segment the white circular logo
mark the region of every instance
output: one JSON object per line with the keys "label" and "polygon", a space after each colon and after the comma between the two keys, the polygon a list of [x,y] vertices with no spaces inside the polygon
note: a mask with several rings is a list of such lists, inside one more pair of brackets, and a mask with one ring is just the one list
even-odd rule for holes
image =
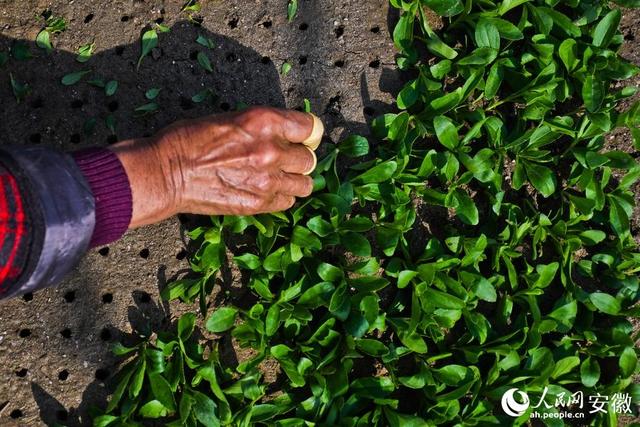
{"label": "white circular logo", "polygon": [[[504,393],[501,400],[502,410],[508,415],[514,417],[518,417],[522,415],[529,408],[530,402],[528,395],[524,392],[519,390],[516,388],[511,388]],[[519,395],[519,396],[523,403],[520,403],[515,400],[515,395],[516,391]]]}

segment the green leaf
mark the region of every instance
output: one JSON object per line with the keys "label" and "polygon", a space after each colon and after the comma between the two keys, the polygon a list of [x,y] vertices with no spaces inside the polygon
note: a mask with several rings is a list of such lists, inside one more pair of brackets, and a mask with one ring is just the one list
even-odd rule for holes
{"label": "green leaf", "polygon": [[636,351],[633,347],[626,347],[622,352],[619,359],[619,365],[622,378],[627,378],[631,376],[635,372],[638,360],[637,356]]}
{"label": "green leaf", "polygon": [[114,80],[111,80],[106,83],[104,88],[106,97],[107,96],[113,96],[117,90],[118,86],[118,81]]}
{"label": "green leaf", "polygon": [[383,162],[371,168],[365,172],[356,177],[352,181],[355,183],[361,183],[365,184],[380,183],[389,180],[393,176],[397,169],[398,165],[396,161],[390,160],[389,161]]}
{"label": "green leaf", "polygon": [[67,74],[61,79],[61,83],[66,86],[72,85],[76,83],[81,80],[83,76],[84,76],[90,72],[90,70],[82,70],[84,71],[80,71]]}
{"label": "green leaf", "polygon": [[593,32],[593,46],[604,48],[609,45],[614,35],[616,34],[622,15],[620,9],[613,9],[602,18],[598,23]]}
{"label": "green leaf", "polygon": [[423,0],[421,2],[441,16],[448,17],[458,15],[464,11],[464,6],[461,0]]}
{"label": "green leaf", "polygon": [[172,391],[170,386],[166,379],[159,373],[152,373],[148,376],[152,393],[155,398],[162,403],[162,404],[167,410],[174,413],[176,409],[176,405]]}
{"label": "green leaf", "polygon": [[282,64],[280,71],[281,75],[286,76],[291,71],[292,67],[291,63],[290,63],[286,61]]}
{"label": "green leaf", "polygon": [[145,97],[149,100],[153,100],[157,97],[161,90],[160,88],[151,88],[145,92]]}
{"label": "green leaf", "polygon": [[145,418],[151,418],[155,419],[156,418],[166,417],[169,412],[167,408],[163,406],[161,402],[157,400],[151,400],[142,406],[138,411],[139,415]]}
{"label": "green leaf", "polygon": [[586,77],[582,87],[582,97],[588,111],[595,112],[599,110],[604,100],[605,94],[604,80],[594,75],[590,75]]}
{"label": "green leaf", "polygon": [[209,59],[209,58],[206,53],[205,53],[201,51],[197,53],[197,61],[200,66],[205,70],[210,73],[214,72],[213,71],[213,68]]}
{"label": "green leaf", "polygon": [[190,392],[193,400],[192,407],[193,414],[195,415],[196,419],[206,427],[220,427],[220,421],[216,413],[216,409],[217,407],[214,401],[206,395],[200,392],[194,390]]}
{"label": "green leaf", "polygon": [[84,63],[88,61],[93,54],[95,47],[95,43],[89,43],[79,47],[77,54],[76,59],[77,62]]}
{"label": "green leaf", "polygon": [[186,341],[190,337],[193,332],[195,325],[196,317],[194,313],[186,313],[179,318],[177,328],[178,336],[182,341]]}
{"label": "green leaf", "polygon": [[366,155],[369,153],[369,145],[368,140],[364,137],[357,135],[351,135],[338,144],[338,148],[339,152],[349,157],[358,157]]}
{"label": "green leaf", "polygon": [[143,59],[158,45],[158,37],[157,32],[153,29],[144,32],[141,39],[141,52],[140,56],[138,60],[136,69],[139,69]]}
{"label": "green leaf", "polygon": [[608,294],[600,292],[596,292],[589,295],[589,299],[598,310],[607,314],[613,315],[617,315],[621,309],[620,302],[614,297]]}
{"label": "green leaf", "polygon": [[300,226],[295,226],[292,233],[291,238],[291,243],[303,248],[316,250],[320,250],[322,248],[322,244],[319,238],[315,235],[308,229],[304,227]]}
{"label": "green leaf", "polygon": [[500,34],[497,28],[491,21],[484,19],[480,19],[476,25],[475,32],[475,39],[477,47],[488,47],[496,49],[500,49]]}
{"label": "green leaf", "polygon": [[434,127],[437,137],[441,144],[450,150],[454,151],[458,144],[459,140],[458,132],[455,126],[452,121],[448,117],[444,116],[436,116],[434,119]]}
{"label": "green leaf", "polygon": [[555,193],[556,187],[556,179],[555,175],[551,169],[542,165],[530,162],[526,162],[524,165],[528,179],[536,190],[538,190],[544,197],[548,197]]}
{"label": "green leaf", "polygon": [[41,31],[37,34],[36,41],[36,45],[40,48],[45,49],[48,53],[52,52],[53,48],[53,47],[50,40],[50,32],[45,29]]}
{"label": "green leaf", "polygon": [[287,18],[289,22],[292,22],[295,18],[297,14],[298,8],[298,0],[289,0],[289,2],[287,8]]}
{"label": "green leaf", "polygon": [[456,213],[460,220],[466,224],[475,225],[479,224],[479,212],[473,200],[468,195],[466,192],[460,189],[455,189],[452,195],[452,203],[448,206],[455,209]]}
{"label": "green leaf", "polygon": [[594,387],[597,383],[600,377],[600,367],[597,361],[591,358],[593,357],[589,357],[584,361],[582,363],[580,369],[581,381],[584,386],[589,388]]}
{"label": "green leaf", "polygon": [[579,65],[580,61],[577,56],[577,43],[574,39],[568,38],[563,41],[560,45],[558,49],[558,54],[568,72],[571,72]]}
{"label": "green leaf", "polygon": [[225,331],[233,327],[235,320],[236,315],[238,311],[234,308],[230,307],[221,307],[216,309],[206,321],[206,328],[211,332],[216,333],[220,333]]}
{"label": "green leaf", "polygon": [[341,242],[347,250],[357,256],[367,257],[371,255],[371,246],[368,240],[362,235],[358,233],[353,232],[349,232],[341,236]]}

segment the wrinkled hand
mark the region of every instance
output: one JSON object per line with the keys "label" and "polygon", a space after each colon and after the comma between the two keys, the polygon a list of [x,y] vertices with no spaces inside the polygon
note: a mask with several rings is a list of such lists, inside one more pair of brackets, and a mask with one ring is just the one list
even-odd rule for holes
{"label": "wrinkled hand", "polygon": [[307,174],[314,169],[316,161],[314,152],[302,143],[308,143],[314,127],[314,116],[301,112],[261,107],[255,107],[242,112],[214,115],[194,120],[177,122],[150,138],[123,141],[111,147],[124,165],[132,188],[133,204],[132,228],[160,221],[177,213],[189,213],[211,215],[248,215],[286,210],[294,204],[295,198],[308,196],[312,192],[313,182]]}

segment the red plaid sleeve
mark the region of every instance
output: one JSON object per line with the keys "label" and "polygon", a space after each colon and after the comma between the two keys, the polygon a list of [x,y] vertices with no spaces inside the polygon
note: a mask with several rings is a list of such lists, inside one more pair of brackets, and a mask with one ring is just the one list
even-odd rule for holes
{"label": "red plaid sleeve", "polygon": [[30,242],[29,223],[22,197],[15,177],[0,165],[0,297],[7,292],[20,277],[27,262]]}

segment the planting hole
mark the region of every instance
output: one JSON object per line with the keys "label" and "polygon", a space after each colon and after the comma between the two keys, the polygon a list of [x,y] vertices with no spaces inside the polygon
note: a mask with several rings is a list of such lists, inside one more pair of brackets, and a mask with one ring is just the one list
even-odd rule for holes
{"label": "planting hole", "polygon": [[121,22],[125,22],[129,21],[130,17],[128,15],[124,15],[120,18]]}
{"label": "planting hole", "polygon": [[307,63],[308,59],[309,58],[305,55],[301,55],[303,56],[300,56],[298,61],[300,65],[305,65]]}
{"label": "planting hole", "polygon": [[10,413],[10,417],[14,419],[17,419],[23,416],[23,412],[19,409],[15,409]]}
{"label": "planting hole", "polygon": [[109,135],[107,138],[107,144],[111,145],[117,143],[118,141],[118,139],[116,135]]}
{"label": "planting hole", "polygon": [[93,13],[89,13],[84,19],[84,23],[86,24],[92,21],[94,17],[94,15]]}
{"label": "planting hole", "polygon": [[19,337],[24,338],[28,337],[32,334],[31,333],[30,329],[24,328],[26,329],[21,329],[19,332]]}
{"label": "planting hole", "polygon": [[43,108],[43,100],[41,97],[37,97],[30,104],[33,109]]}
{"label": "planting hole", "polygon": [[154,21],[158,24],[162,24],[164,21],[164,17],[160,17],[158,18]]}
{"label": "planting hole", "polygon": [[365,106],[363,111],[366,116],[372,116],[376,113],[374,108],[367,106]]}
{"label": "planting hole", "polygon": [[338,38],[342,37],[344,34],[344,26],[341,25],[336,28],[335,27],[334,34],[335,32],[335,37]]}
{"label": "planting hole", "polygon": [[306,23],[304,22],[299,25],[299,30],[304,31],[306,31],[309,27],[310,26]]}
{"label": "planting hole", "polygon": [[236,54],[232,52],[231,52],[226,55],[226,60],[229,62],[234,62],[238,59]]}
{"label": "planting hole", "polygon": [[180,107],[184,110],[188,110],[193,108],[194,107],[194,103],[193,102],[191,99],[184,96],[180,96],[179,103],[180,103]]}
{"label": "planting hole", "polygon": [[192,50],[191,52],[190,50],[189,58],[192,60],[196,60],[198,55],[198,51],[196,50]]}
{"label": "planting hole", "polygon": [[271,28],[272,26],[272,21],[270,20],[266,20],[268,21],[264,21],[261,25],[265,28]]}
{"label": "planting hole", "polygon": [[114,112],[119,108],[119,104],[117,100],[112,100],[114,101],[110,101],[107,105],[107,107],[110,112]]}
{"label": "planting hole", "polygon": [[124,53],[125,47],[123,46],[117,46],[115,49],[115,51],[116,55],[120,56]]}
{"label": "planting hole", "polygon": [[70,103],[71,108],[77,109],[82,107],[83,105],[83,101],[78,99],[74,100]]}
{"label": "planting hole", "polygon": [[60,333],[62,337],[67,339],[71,338],[72,334],[71,330],[68,328],[64,328]]}
{"label": "planting hole", "polygon": [[266,56],[263,56],[261,59],[261,63],[266,65],[270,63],[271,63],[271,61],[270,57]]}
{"label": "planting hole", "polygon": [[380,67],[380,61],[379,59],[375,59],[369,63],[369,67],[375,69],[376,69]]}
{"label": "planting hole", "polygon": [[235,18],[230,19],[227,24],[229,28],[233,29],[237,28],[239,22],[239,18],[237,17],[233,17]]}
{"label": "planting hole", "polygon": [[69,372],[65,369],[58,373],[58,376],[59,380],[64,381],[69,377]]}
{"label": "planting hole", "polygon": [[101,368],[100,368],[95,371],[95,378],[100,381],[104,381],[109,377],[109,373],[108,370]]}
{"label": "planting hole", "polygon": [[18,370],[15,373],[15,375],[22,378],[27,376],[28,370],[25,368],[23,368]]}
{"label": "planting hole", "polygon": [[65,293],[64,298],[67,303],[70,303],[74,301],[75,299],[75,291],[72,290]]}
{"label": "planting hole", "polygon": [[345,64],[344,60],[339,59],[334,62],[334,66],[338,68],[342,68]]}
{"label": "planting hole", "polygon": [[103,341],[110,341],[112,338],[112,334],[109,328],[103,328],[101,331],[100,335],[100,339]]}
{"label": "planting hole", "polygon": [[147,259],[149,257],[150,253],[149,249],[147,248],[145,248],[140,251],[139,256],[144,259]]}
{"label": "planting hole", "polygon": [[38,133],[34,133],[29,136],[29,141],[32,143],[40,143],[41,141],[41,135]]}
{"label": "planting hole", "polygon": [[112,303],[113,299],[113,297],[112,293],[106,293],[102,295],[102,300],[103,304],[108,304]]}
{"label": "planting hole", "polygon": [[105,257],[109,255],[110,249],[108,246],[106,247],[104,247],[98,250],[98,252],[101,256]]}
{"label": "planting hole", "polygon": [[177,260],[181,260],[185,259],[188,254],[186,250],[184,249],[183,249],[175,255]]}
{"label": "planting hole", "polygon": [[373,26],[372,28],[371,26],[370,32],[376,34],[378,34],[380,31],[380,27],[378,26]]}
{"label": "planting hole", "polygon": [[226,112],[230,110],[230,104],[226,102],[222,102],[220,105],[221,110]]}
{"label": "planting hole", "polygon": [[23,295],[22,298],[24,301],[28,302],[33,300],[33,293],[30,292]]}
{"label": "planting hole", "polygon": [[71,143],[76,144],[80,143],[81,139],[81,138],[80,134],[76,133],[75,133],[71,135],[70,140]]}

